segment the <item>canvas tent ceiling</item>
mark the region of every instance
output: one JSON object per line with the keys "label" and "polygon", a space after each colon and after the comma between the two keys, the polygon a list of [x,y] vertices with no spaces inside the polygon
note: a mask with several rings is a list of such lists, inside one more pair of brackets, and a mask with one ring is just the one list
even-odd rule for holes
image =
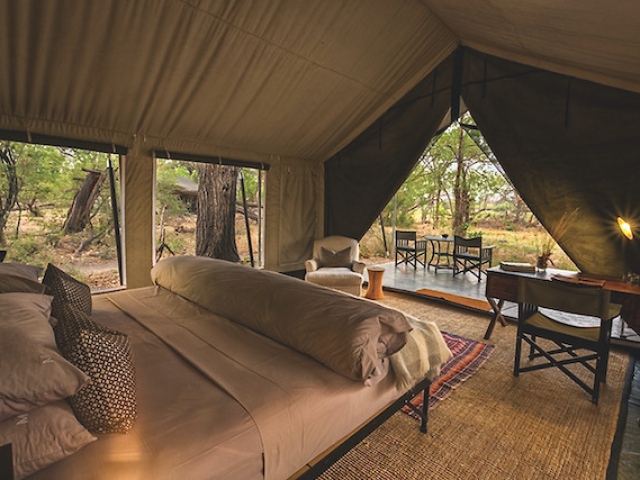
{"label": "canvas tent ceiling", "polygon": [[247,160],[268,161],[275,156],[322,161],[344,145],[412,87],[455,48],[457,39],[429,10],[417,1],[389,2],[385,0],[310,2],[295,0],[246,1],[176,0],[109,0],[94,2],[74,0],[1,0],[0,5],[0,66],[5,75],[0,75],[0,127],[126,145],[132,144],[133,135],[143,136],[152,148],[225,156]]}
{"label": "canvas tent ceiling", "polygon": [[413,87],[460,44],[515,61],[640,93],[640,3],[634,0],[612,2],[540,0],[523,2],[508,0],[378,0],[307,2],[296,0],[114,0],[91,2],[76,0],[0,0],[0,31],[0,128],[131,145],[134,135],[143,136],[153,147],[261,161],[277,156],[324,161],[347,144]]}
{"label": "canvas tent ceiling", "polygon": [[[327,222],[339,221],[329,207],[334,194],[333,159],[354,152],[352,141],[372,127],[394,105],[421,88],[426,77],[461,45],[508,60],[631,92],[640,92],[640,1],[626,0],[616,2],[539,0],[521,2],[510,0],[378,0],[306,2],[295,0],[107,0],[96,2],[74,0],[0,0],[0,131],[121,145],[131,150],[130,159],[145,166],[139,180],[132,164],[130,184],[149,180],[152,170],[145,161],[154,149],[271,163],[267,204],[267,234],[276,239],[266,241],[276,266],[301,264],[289,251],[303,257],[304,249],[287,249],[299,240],[306,245],[321,232],[322,210],[310,206],[327,198]],[[324,161],[327,166],[327,190],[305,197],[302,187],[299,196],[289,200],[283,189],[318,178]],[[407,174],[410,158],[395,166],[395,158],[385,158],[395,174],[382,188],[366,188],[383,196]],[[408,154],[415,151],[436,120],[416,134],[421,138],[402,150]],[[149,240],[134,242],[152,259]],[[404,143],[402,128],[386,140]],[[147,187],[147,196],[138,203],[142,209],[152,193]],[[616,260],[616,270],[630,264]]]}

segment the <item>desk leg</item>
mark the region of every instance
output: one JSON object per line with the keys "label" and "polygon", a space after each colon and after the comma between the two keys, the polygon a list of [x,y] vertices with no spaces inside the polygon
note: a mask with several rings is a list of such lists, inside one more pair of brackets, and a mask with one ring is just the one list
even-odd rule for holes
{"label": "desk leg", "polygon": [[494,312],[494,314],[490,322],[484,337],[484,339],[489,339],[492,333],[495,326],[497,320],[499,319],[502,325],[502,326],[506,326],[506,322],[501,312],[501,310],[505,302],[503,298],[496,304],[495,298],[487,297],[487,300],[491,307]]}

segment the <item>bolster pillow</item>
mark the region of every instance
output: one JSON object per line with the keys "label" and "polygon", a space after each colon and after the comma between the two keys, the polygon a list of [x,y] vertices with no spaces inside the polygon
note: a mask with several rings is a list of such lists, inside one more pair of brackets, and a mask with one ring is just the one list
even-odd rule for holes
{"label": "bolster pillow", "polygon": [[355,380],[366,381],[380,364],[381,359],[395,353],[405,345],[411,327],[402,313],[369,301],[338,292],[278,273],[253,269],[242,265],[208,258],[187,256],[164,259],[153,267],[151,276],[154,283],[179,295],[200,306],[308,355],[338,373]]}

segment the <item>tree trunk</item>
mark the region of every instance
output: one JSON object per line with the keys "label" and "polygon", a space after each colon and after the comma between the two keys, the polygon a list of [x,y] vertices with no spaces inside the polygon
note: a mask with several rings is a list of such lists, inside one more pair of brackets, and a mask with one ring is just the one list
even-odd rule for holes
{"label": "tree trunk", "polygon": [[13,156],[11,149],[8,143],[2,148],[0,148],[0,173],[4,174],[7,184],[7,192],[0,195],[0,245],[4,245],[5,240],[4,235],[4,229],[8,220],[9,215],[11,211],[17,203],[19,188],[17,172],[17,163]]}
{"label": "tree trunk", "polygon": [[236,188],[238,176],[238,167],[210,164],[198,164],[199,184],[197,202],[196,243],[196,255],[236,262],[240,260],[237,250],[235,234]]}
{"label": "tree trunk", "polygon": [[439,229],[440,219],[439,211],[441,195],[441,190],[439,187],[434,198],[433,221],[433,227],[435,229]]}
{"label": "tree trunk", "polygon": [[466,186],[466,174],[464,161],[463,140],[464,131],[460,126],[459,131],[460,134],[458,150],[456,155],[457,167],[454,188],[454,212],[452,226],[454,234],[462,235],[466,235],[466,221],[469,215],[468,198],[468,194]]}
{"label": "tree trunk", "polygon": [[63,230],[65,234],[81,232],[90,221],[93,206],[100,192],[100,188],[103,181],[104,177],[101,171],[83,169],[87,174],[75,195],[64,224]]}

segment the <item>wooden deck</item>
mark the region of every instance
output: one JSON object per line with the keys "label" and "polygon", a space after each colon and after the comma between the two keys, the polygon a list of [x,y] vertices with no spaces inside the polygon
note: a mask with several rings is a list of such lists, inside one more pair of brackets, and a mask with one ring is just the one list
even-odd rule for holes
{"label": "wooden deck", "polygon": [[[484,304],[485,296],[486,280],[484,276],[480,282],[471,274],[458,275],[454,277],[451,269],[435,268],[425,268],[420,266],[414,269],[411,265],[402,264],[396,267],[393,261],[377,265],[385,268],[383,279],[383,289],[422,297],[478,312],[487,314],[487,326],[490,319],[488,309]],[[612,336],[614,344],[635,348],[640,348],[640,336],[628,327],[619,319],[614,319]],[[513,321],[517,320],[517,304],[507,302],[502,311],[506,318]],[[438,292],[444,294],[439,296]]]}

